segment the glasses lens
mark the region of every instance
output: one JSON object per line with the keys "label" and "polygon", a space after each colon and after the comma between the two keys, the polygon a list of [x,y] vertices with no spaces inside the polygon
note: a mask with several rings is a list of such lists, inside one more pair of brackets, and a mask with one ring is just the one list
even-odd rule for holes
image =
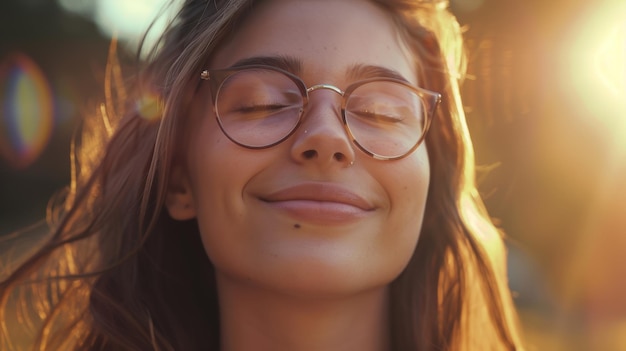
{"label": "glasses lens", "polygon": [[346,123],[357,143],[363,148],[372,154],[390,158],[402,156],[412,150],[423,137],[426,123],[424,114],[425,108],[423,100],[417,93],[403,84],[387,81],[378,81],[364,84],[358,87],[350,94],[346,103],[345,111]]}
{"label": "glasses lens", "polygon": [[248,69],[229,76],[222,84],[218,91],[216,98],[216,111],[219,122],[225,134],[238,143],[251,147],[265,147],[278,142],[289,135],[297,127],[303,108],[303,98],[300,90],[294,81],[282,73],[266,69]]}

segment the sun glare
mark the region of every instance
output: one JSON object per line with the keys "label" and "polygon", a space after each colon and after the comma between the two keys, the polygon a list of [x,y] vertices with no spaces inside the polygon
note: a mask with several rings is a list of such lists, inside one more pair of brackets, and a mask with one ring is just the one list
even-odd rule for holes
{"label": "sun glare", "polygon": [[586,110],[585,116],[590,117],[590,122],[601,126],[608,132],[612,132],[615,140],[622,140],[622,144],[626,148],[626,77],[626,2],[612,0],[594,6],[595,10],[588,13],[575,24],[576,32],[567,41],[565,53],[566,71],[564,72],[565,88],[573,95],[572,100]]}
{"label": "sun glare", "polygon": [[612,31],[601,41],[595,56],[595,67],[597,76],[609,91],[623,98],[626,98],[626,18],[623,23],[618,23]]}

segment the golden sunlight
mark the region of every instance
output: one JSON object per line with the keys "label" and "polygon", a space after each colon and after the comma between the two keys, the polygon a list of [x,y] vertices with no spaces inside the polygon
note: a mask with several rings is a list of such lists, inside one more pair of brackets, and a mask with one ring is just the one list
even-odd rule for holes
{"label": "golden sunlight", "polygon": [[621,140],[622,146],[626,148],[626,94],[626,2],[611,0],[593,7],[594,9],[581,18],[576,30],[564,51],[566,65],[564,74],[567,93],[575,94],[571,98],[586,109],[584,115],[592,119],[590,122],[602,128],[604,132],[609,132],[615,141]]}
{"label": "golden sunlight", "polygon": [[595,56],[595,67],[597,76],[608,90],[614,94],[626,99],[626,18],[622,23],[618,23],[612,31],[601,41]]}

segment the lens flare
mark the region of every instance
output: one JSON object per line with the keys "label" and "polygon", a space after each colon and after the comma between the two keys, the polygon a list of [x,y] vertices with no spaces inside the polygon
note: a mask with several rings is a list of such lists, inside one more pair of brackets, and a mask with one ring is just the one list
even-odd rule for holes
{"label": "lens flare", "polygon": [[42,71],[31,58],[25,55],[17,53],[9,56],[0,66],[0,155],[6,159],[10,165],[18,169],[26,168],[38,159],[50,140],[54,124],[54,102],[50,85]]}
{"label": "lens flare", "polygon": [[138,114],[143,118],[150,121],[154,121],[158,120],[162,117],[163,109],[163,103],[161,98],[159,94],[154,92],[144,92],[141,96],[136,102],[135,106]]}

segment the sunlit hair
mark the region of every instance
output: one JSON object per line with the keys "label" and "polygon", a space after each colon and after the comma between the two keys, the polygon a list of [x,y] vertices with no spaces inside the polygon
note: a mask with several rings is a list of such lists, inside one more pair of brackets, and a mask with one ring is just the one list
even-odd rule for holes
{"label": "sunlit hair", "polygon": [[[163,207],[171,166],[182,165],[189,100],[199,80],[198,73],[227,36],[251,13],[254,0],[209,1],[187,0],[133,82],[125,86],[113,54],[107,69],[107,100],[96,118],[85,119],[83,135],[74,143],[72,184],[50,208],[51,232],[33,255],[5,274],[0,283],[3,328],[0,332],[0,349],[8,348],[15,326],[7,325],[9,311],[21,314],[35,330],[34,350],[219,350],[218,306],[213,268],[203,248],[196,221],[179,222],[171,219]],[[444,96],[427,138],[431,179],[422,232],[415,253],[403,273],[391,284],[390,328],[394,350],[521,350],[512,301],[508,291],[504,267],[504,248],[500,235],[485,212],[475,186],[473,153],[460,99],[459,84],[465,72],[460,27],[447,8],[447,1],[373,1],[390,14],[413,52],[421,86]]]}

